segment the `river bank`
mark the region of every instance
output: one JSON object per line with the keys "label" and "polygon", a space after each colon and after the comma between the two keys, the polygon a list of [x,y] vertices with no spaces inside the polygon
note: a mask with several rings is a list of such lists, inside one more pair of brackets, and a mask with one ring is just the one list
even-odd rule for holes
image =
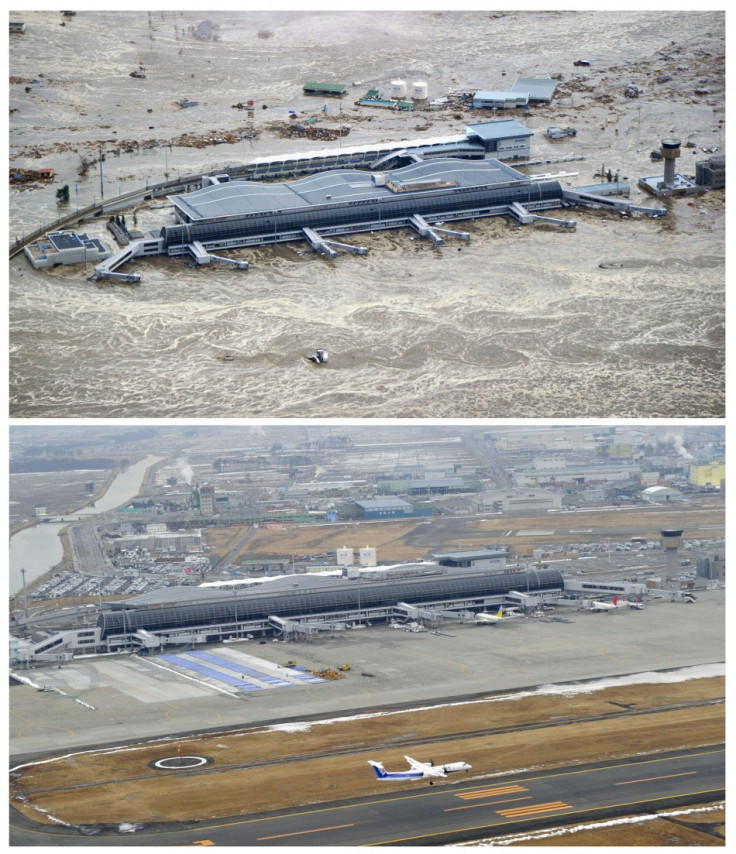
{"label": "river bank", "polygon": [[[26,587],[30,592],[55,572],[73,568],[70,545],[68,541],[68,530],[73,521],[67,522],[41,522],[18,525],[10,538],[10,580],[11,594],[22,590],[20,566],[27,570]],[[154,474],[155,466],[165,458],[148,455],[139,457],[124,469],[108,473],[103,484],[95,490],[93,498],[71,513],[65,513],[63,517],[76,516],[75,522],[85,516],[91,517],[108,512],[145,492]],[[37,529],[42,542],[57,533],[61,551],[60,557],[50,567],[45,557],[49,552],[44,548],[33,548],[38,538],[32,536],[32,529]]]}

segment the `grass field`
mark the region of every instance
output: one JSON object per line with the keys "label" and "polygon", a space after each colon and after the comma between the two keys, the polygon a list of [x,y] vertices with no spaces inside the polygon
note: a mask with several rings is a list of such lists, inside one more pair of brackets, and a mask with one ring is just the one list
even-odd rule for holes
{"label": "grass field", "polygon": [[[525,556],[542,543],[552,544],[584,539],[604,541],[608,538],[616,539],[619,532],[636,528],[638,536],[658,541],[662,528],[701,525],[714,526],[708,531],[711,537],[725,537],[724,508],[705,509],[689,508],[642,509],[587,513],[563,512],[541,516],[498,516],[480,520],[469,520],[463,535],[463,546],[468,549],[478,548],[502,536],[502,544]],[[411,537],[428,520],[400,521],[286,527],[282,530],[262,528],[255,531],[244,545],[238,556],[247,558],[264,557],[287,559],[291,555],[322,553],[344,547],[368,545],[377,549],[380,561],[389,563],[422,559],[428,551],[427,546],[414,544]],[[207,530],[206,539],[214,554],[220,556],[228,552],[243,535],[243,527]],[[432,547],[438,551],[457,549],[457,541],[444,542],[440,540]],[[542,537],[517,532],[541,527],[554,533]],[[596,529],[594,533],[573,535],[569,531],[591,526]],[[631,534],[621,534],[620,539],[627,540]]]}
{"label": "grass field", "polygon": [[[620,758],[685,747],[722,744],[725,739],[724,703],[671,708],[681,704],[724,697],[724,678],[714,677],[676,683],[621,686],[567,696],[532,696],[501,700],[492,698],[428,709],[376,713],[357,720],[348,718],[295,727],[247,729],[181,740],[182,754],[212,757],[214,774],[155,772],[148,763],[178,754],[179,741],[167,739],[121,749],[92,751],[24,767],[11,775],[11,803],[34,820],[50,823],[55,819],[74,824],[192,820],[241,815],[400,790],[406,783],[377,783],[366,761],[379,758],[389,768],[405,765],[403,756],[412,740],[427,739],[412,750],[418,759],[439,762],[464,760],[473,766],[471,779],[524,769],[534,770]],[[670,708],[646,714],[609,716],[623,705],[639,710],[666,705]],[[477,734],[491,722],[494,729],[511,727],[506,733]],[[621,839],[632,830],[619,830],[614,844],[628,844]],[[609,714],[604,720],[590,720],[591,715]]]}

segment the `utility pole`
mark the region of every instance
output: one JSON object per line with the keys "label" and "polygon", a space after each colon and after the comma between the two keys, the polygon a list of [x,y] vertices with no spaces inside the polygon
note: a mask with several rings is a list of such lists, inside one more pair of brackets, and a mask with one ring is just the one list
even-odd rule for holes
{"label": "utility pole", "polygon": [[101,148],[98,149],[99,153],[99,165],[100,175],[101,197],[103,201],[104,199],[103,173],[103,153]]}
{"label": "utility pole", "polygon": [[24,568],[21,568],[21,573],[23,581],[24,605],[24,616],[27,621],[28,618],[28,612],[27,593],[25,573],[26,572]]}

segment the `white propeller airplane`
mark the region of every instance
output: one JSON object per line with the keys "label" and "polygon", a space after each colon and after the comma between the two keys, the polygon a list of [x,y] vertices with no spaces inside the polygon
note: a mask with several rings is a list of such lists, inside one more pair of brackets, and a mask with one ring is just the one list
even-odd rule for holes
{"label": "white propeller airplane", "polygon": [[429,777],[432,786],[434,777],[446,777],[448,773],[470,770],[472,766],[464,762],[449,763],[435,766],[431,760],[427,763],[420,762],[408,756],[404,756],[410,766],[410,770],[395,772],[390,772],[386,770],[382,763],[371,760],[368,760],[378,780],[386,781],[399,780],[417,780]]}
{"label": "white propeller airplane", "polygon": [[500,606],[498,612],[495,614],[480,612],[475,614],[475,623],[478,625],[487,623],[491,624],[495,624],[503,619],[503,606]]}

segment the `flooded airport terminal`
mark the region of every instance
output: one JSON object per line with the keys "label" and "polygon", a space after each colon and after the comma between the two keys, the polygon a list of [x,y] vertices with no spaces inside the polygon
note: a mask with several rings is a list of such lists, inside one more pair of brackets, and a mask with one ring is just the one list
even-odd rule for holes
{"label": "flooded airport terminal", "polygon": [[[11,37],[10,192],[10,409],[14,417],[258,417],[439,417],[528,416],[709,417],[723,414],[724,197],[722,152],[723,142],[723,20],[719,12],[453,13],[227,13],[208,15],[124,12],[125,38],[113,12],[78,13],[61,27],[58,14],[29,11]],[[68,265],[60,252],[42,259],[59,265],[35,269],[22,252],[23,244],[71,228],[121,254],[144,242],[149,252],[113,271],[135,280],[88,279],[102,259],[89,256]],[[222,214],[263,220],[252,246],[239,231],[207,246],[182,230],[211,228],[182,201],[224,196],[265,185],[264,206]],[[711,184],[693,196],[653,195],[636,182],[655,173],[649,154],[671,136],[682,140],[677,175]],[[483,170],[479,154],[502,164],[477,207],[462,208],[459,198],[472,192],[462,175]],[[312,80],[344,83],[344,94],[310,94],[302,88]],[[317,346],[330,353],[330,364],[317,372],[302,357]],[[474,94],[513,91],[515,107],[472,98]],[[301,227],[285,221],[298,210],[318,214],[327,218]],[[553,81],[549,100],[532,100],[533,81]],[[417,49],[408,59],[398,37],[410,24]],[[266,222],[281,200],[290,202],[271,233]],[[303,64],[312,49],[321,57],[321,74]],[[559,208],[535,208],[533,194],[541,192]],[[417,187],[417,183],[458,180],[458,187]],[[589,44],[569,44],[571,31],[588,33]],[[663,216],[642,216],[637,209],[667,210]],[[92,215],[76,225],[69,220],[88,208]],[[583,205],[586,193],[607,200]],[[627,186],[630,198],[607,194]],[[396,212],[400,227],[383,228]],[[406,99],[393,86],[406,80]]]}

